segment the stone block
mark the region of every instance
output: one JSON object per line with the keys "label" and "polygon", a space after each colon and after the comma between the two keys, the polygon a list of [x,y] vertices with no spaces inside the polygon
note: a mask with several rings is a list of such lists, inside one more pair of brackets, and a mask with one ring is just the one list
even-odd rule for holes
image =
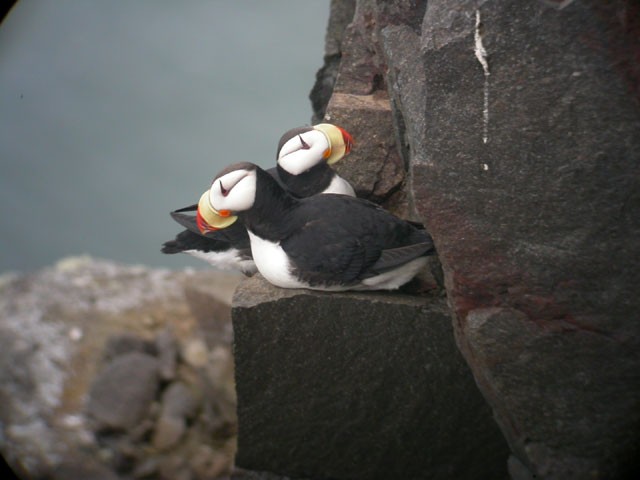
{"label": "stone block", "polygon": [[334,293],[278,289],[257,276],[242,282],[236,292],[232,309],[239,427],[237,465],[244,469],[270,472],[293,477],[347,479],[488,478],[506,478],[509,450],[455,343],[451,321],[444,299],[438,297],[414,296],[398,293]]}

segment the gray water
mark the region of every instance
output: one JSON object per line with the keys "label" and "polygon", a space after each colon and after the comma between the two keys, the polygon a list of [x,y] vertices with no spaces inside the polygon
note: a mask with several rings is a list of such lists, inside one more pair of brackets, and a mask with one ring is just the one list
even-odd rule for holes
{"label": "gray water", "polygon": [[310,123],[311,111],[308,95],[322,61],[329,0],[223,1],[72,0],[52,1],[21,0],[0,27],[0,270],[30,271],[51,264],[65,255],[87,254],[129,263],[175,268],[206,265],[183,255],[165,256],[158,251],[163,242],[174,237],[181,228],[169,218],[168,211],[196,202],[218,170],[231,163],[248,160],[267,168],[275,164],[276,143],[285,129]]}

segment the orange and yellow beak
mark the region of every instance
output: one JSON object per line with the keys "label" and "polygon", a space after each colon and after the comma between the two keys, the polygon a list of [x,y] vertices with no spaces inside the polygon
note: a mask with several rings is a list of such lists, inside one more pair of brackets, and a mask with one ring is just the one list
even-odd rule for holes
{"label": "orange and yellow beak", "polygon": [[353,140],[352,136],[347,131],[340,127],[336,127],[341,131],[343,138],[343,142],[345,146],[345,151],[344,156],[348,155],[349,154],[354,143]]}
{"label": "orange and yellow beak", "polygon": [[230,211],[226,210],[218,211],[212,207],[209,201],[209,190],[207,190],[201,197],[199,201],[196,216],[196,221],[198,228],[202,234],[206,234],[210,232],[226,228],[232,224],[237,220],[237,216],[233,216]]}
{"label": "orange and yellow beak", "polygon": [[345,130],[340,127],[330,124],[317,124],[313,128],[320,131],[326,135],[330,147],[325,151],[324,156],[329,165],[334,164],[348,154],[349,154],[354,143],[351,135]]}

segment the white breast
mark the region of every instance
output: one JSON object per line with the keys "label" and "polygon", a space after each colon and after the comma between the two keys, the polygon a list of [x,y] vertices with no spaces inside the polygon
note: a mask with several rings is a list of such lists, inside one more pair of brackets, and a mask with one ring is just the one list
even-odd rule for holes
{"label": "white breast", "polygon": [[325,194],[330,193],[338,194],[342,194],[354,197],[356,196],[355,192],[352,186],[345,179],[335,174],[329,186],[321,193]]}
{"label": "white breast", "polygon": [[272,242],[261,238],[249,231],[248,232],[250,239],[253,258],[258,270],[270,283],[283,288],[308,288],[308,284],[300,281],[292,275],[290,261],[286,254],[278,242]]}

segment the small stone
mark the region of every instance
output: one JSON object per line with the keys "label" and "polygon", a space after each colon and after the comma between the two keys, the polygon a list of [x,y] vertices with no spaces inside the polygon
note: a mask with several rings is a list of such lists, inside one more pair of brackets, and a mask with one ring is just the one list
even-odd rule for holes
{"label": "small stone", "polygon": [[162,412],[161,416],[166,416],[178,418],[190,418],[194,415],[198,405],[197,400],[191,390],[184,384],[180,382],[174,382],[164,391],[162,398]]}
{"label": "small stone", "polygon": [[83,336],[83,332],[81,328],[77,327],[72,327],[69,331],[69,337],[72,341],[76,342],[82,339]]}
{"label": "small stone", "polygon": [[175,446],[180,440],[184,434],[186,429],[186,425],[184,419],[179,417],[161,416],[156,423],[152,444],[158,451],[165,451]]}
{"label": "small stone", "polygon": [[105,429],[126,430],[132,428],[140,421],[147,411],[155,396],[159,384],[158,369],[158,362],[154,357],[142,353],[134,352],[116,357],[94,380],[89,396],[87,408],[87,413],[96,423],[96,430]]}
{"label": "small stone", "polygon": [[168,387],[163,394],[162,399],[162,410],[160,416],[156,422],[152,443],[155,448],[161,451],[166,450],[174,446],[180,441],[186,430],[186,419],[193,417],[198,406],[197,400],[189,388],[181,382],[175,382]]}
{"label": "small stone", "polygon": [[206,366],[208,359],[208,350],[204,341],[198,338],[194,338],[187,341],[182,353],[184,359],[186,363],[195,368],[200,368]]}

